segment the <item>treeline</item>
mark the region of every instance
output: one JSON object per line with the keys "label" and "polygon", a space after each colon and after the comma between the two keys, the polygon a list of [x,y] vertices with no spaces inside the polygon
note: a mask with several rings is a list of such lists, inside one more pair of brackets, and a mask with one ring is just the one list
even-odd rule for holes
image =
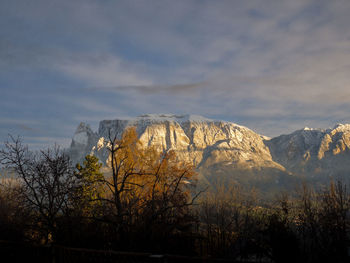
{"label": "treeline", "polygon": [[103,174],[101,170],[102,166],[94,156],[87,156],[81,165],[72,166],[69,156],[57,147],[33,153],[17,138],[11,138],[0,151],[0,158],[3,168],[15,175],[11,178],[2,178],[0,188],[0,239],[15,242],[26,242],[32,244],[60,244],[66,246],[110,250],[176,254],[193,256],[230,259],[239,261],[296,262],[347,262],[349,246],[350,196],[346,186],[343,182],[333,182],[321,189],[316,190],[304,183],[292,194],[282,193],[273,201],[265,202],[259,199],[255,191],[244,191],[237,185],[219,184],[213,189],[196,189],[196,172],[192,165],[179,162],[173,152],[159,153],[153,148],[141,149],[135,129],[127,129],[120,139],[110,133],[107,144],[109,153],[108,165],[111,169],[110,174]]}
{"label": "treeline", "polygon": [[101,174],[101,165],[96,157],[87,155],[82,165],[72,166],[69,156],[57,147],[33,153],[19,139],[11,137],[0,152],[0,159],[4,169],[15,176],[11,179],[2,180],[0,191],[0,240],[27,241],[37,244],[62,244],[66,246],[103,249],[163,252],[193,254],[195,250],[190,236],[195,219],[191,209],[199,193],[194,193],[196,182],[194,166],[177,161],[174,151],[159,153],[154,148],[142,149],[135,130],[132,128],[127,130],[119,140],[111,133],[107,145],[110,157],[108,163],[111,168],[110,174]]}
{"label": "treeline", "polygon": [[201,234],[204,238],[204,242],[206,246],[206,253],[225,258],[264,260],[275,262],[349,262],[350,196],[346,184],[340,181],[330,181],[329,185],[317,190],[305,184],[300,185],[293,193],[282,193],[272,201],[264,202],[258,200],[254,191],[250,193],[242,193],[239,187],[222,187],[226,189],[207,195],[199,206]]}

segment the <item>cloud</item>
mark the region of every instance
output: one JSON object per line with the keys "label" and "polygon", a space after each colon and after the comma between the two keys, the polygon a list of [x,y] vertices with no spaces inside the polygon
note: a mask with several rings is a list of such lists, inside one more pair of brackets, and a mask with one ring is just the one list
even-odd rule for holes
{"label": "cloud", "polygon": [[[348,29],[350,4],[347,0],[331,1],[313,0],[277,1],[156,1],[98,1],[64,1],[50,2],[42,0],[30,5],[25,1],[5,1],[0,2],[0,23],[2,27],[0,34],[0,84],[2,88],[1,119],[8,115],[17,120],[23,120],[22,116],[39,121],[41,129],[48,131],[49,137],[72,134],[79,119],[90,120],[96,125],[99,119],[139,115],[145,113],[190,113],[234,121],[268,135],[277,135],[303,126],[320,127],[331,126],[337,122],[350,122],[350,88],[350,33]],[[3,123],[3,130],[15,124]]]}
{"label": "cloud", "polygon": [[74,57],[63,61],[57,64],[57,69],[73,78],[82,80],[89,85],[102,86],[109,86],[118,85],[122,86],[131,85],[151,85],[152,81],[151,78],[142,73],[141,70],[137,70],[135,65],[129,65],[116,56],[105,54],[107,55],[88,55],[72,56]]}

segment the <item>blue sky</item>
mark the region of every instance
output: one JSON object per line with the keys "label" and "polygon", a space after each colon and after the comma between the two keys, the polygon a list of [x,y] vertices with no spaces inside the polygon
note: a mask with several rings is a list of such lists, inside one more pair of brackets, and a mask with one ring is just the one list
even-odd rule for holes
{"label": "blue sky", "polygon": [[96,130],[100,120],[132,116],[148,113],[187,113],[231,121],[248,127],[264,135],[274,136],[307,126],[317,128],[327,128],[339,123],[350,123],[350,0],[298,0],[288,1],[272,0],[228,1],[154,0],[97,1],[87,0],[61,0],[57,1],[37,0],[1,0],[0,8],[0,141],[6,140],[8,134],[21,135],[26,143],[35,148],[45,147],[56,142],[67,147],[77,125],[82,121],[89,123]]}

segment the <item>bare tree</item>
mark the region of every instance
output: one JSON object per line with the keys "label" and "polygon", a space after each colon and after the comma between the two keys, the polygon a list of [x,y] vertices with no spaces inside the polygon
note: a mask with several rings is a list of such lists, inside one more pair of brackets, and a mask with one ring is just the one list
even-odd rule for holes
{"label": "bare tree", "polygon": [[[109,154],[108,164],[111,168],[112,173],[110,177],[104,177],[104,185],[108,192],[104,197],[98,197],[106,206],[110,206],[110,216],[104,219],[115,225],[118,234],[121,239],[130,238],[130,232],[135,231],[136,224],[139,228],[139,232],[149,237],[155,235],[156,240],[179,227],[186,225],[185,221],[190,222],[186,218],[190,213],[189,209],[198,195],[193,195],[190,191],[194,188],[196,174],[192,165],[185,164],[178,161],[174,152],[159,152],[153,147],[143,147],[138,138],[135,128],[132,127],[125,130],[120,139],[110,131],[108,136],[107,147]],[[158,230],[163,225],[162,231]],[[158,235],[160,231],[162,235]]]}
{"label": "bare tree", "polygon": [[337,258],[338,261],[344,260],[347,256],[349,228],[350,196],[346,184],[340,181],[335,182],[331,180],[329,187],[327,187],[320,193],[319,198],[320,207],[319,210],[319,226],[321,234],[320,237],[322,250],[333,259]]}
{"label": "bare tree", "polygon": [[70,196],[77,186],[76,179],[73,175],[73,169],[71,165],[69,156],[67,155],[56,146],[51,149],[44,150],[34,153],[28,150],[28,147],[24,146],[19,138],[14,138],[10,135],[10,141],[5,142],[5,148],[0,150],[0,160],[5,169],[12,170],[18,177],[23,189],[22,193],[28,207],[32,210],[34,215],[38,217],[37,226],[42,235],[45,243],[55,241],[58,218],[68,211]]}
{"label": "bare tree", "polygon": [[115,223],[119,226],[121,226],[129,220],[131,207],[135,204],[133,198],[138,188],[142,188],[143,186],[140,178],[145,174],[142,152],[139,148],[139,143],[135,129],[127,129],[123,134],[121,139],[118,139],[116,134],[113,134],[109,131],[107,147],[109,154],[110,165],[112,172],[111,178],[103,178],[104,182],[110,194],[110,197],[106,196],[105,198],[99,197],[99,199],[111,205],[115,214],[112,216],[116,218]]}

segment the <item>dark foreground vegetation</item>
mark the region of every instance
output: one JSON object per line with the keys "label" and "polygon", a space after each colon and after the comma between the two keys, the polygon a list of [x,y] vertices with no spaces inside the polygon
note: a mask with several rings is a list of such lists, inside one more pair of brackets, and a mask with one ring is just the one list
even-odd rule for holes
{"label": "dark foreground vegetation", "polygon": [[[196,173],[191,165],[178,162],[173,152],[159,153],[152,148],[141,151],[135,130],[129,128],[119,140],[111,135],[109,139],[109,165],[112,171],[107,175],[101,174],[101,166],[96,157],[87,156],[83,164],[72,167],[69,157],[57,147],[36,153],[30,152],[17,138],[11,138],[0,151],[0,159],[4,169],[13,176],[2,177],[0,190],[0,254],[22,261],[31,257],[40,262],[175,262],[183,261],[198,262],[220,259],[224,262],[349,262],[350,195],[344,182],[331,182],[322,189],[315,189],[303,183],[292,193],[282,193],[271,201],[260,201],[255,191],[243,191],[238,185],[217,184],[214,190],[199,191],[196,187]],[[182,255],[178,256],[154,256],[160,254]]]}

